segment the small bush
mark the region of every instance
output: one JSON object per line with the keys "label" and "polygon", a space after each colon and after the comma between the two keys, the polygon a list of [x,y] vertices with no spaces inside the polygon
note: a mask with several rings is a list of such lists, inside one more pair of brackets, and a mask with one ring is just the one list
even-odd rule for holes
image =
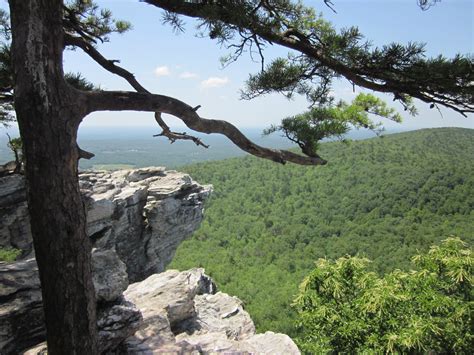
{"label": "small bush", "polygon": [[16,258],[21,254],[21,250],[20,250],[13,248],[4,248],[0,247],[0,262],[10,262],[15,261]]}

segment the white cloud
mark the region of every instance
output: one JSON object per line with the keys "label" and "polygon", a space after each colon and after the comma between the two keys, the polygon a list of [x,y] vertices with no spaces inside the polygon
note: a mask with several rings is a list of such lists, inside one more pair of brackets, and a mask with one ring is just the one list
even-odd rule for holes
{"label": "white cloud", "polygon": [[166,66],[160,66],[155,68],[154,73],[157,77],[165,76],[169,76],[171,74],[170,69]]}
{"label": "white cloud", "polygon": [[220,87],[226,85],[228,82],[229,84],[229,79],[226,77],[220,78],[222,77],[209,77],[209,78],[201,82],[201,86],[204,88],[211,88]]}
{"label": "white cloud", "polygon": [[184,72],[182,73],[181,73],[179,77],[183,79],[193,79],[198,78],[198,75],[196,73],[188,72]]}

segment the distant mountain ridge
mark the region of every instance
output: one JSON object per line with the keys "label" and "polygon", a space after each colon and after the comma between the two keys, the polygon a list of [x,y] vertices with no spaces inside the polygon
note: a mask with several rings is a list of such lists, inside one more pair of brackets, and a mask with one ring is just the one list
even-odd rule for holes
{"label": "distant mountain ridge", "polygon": [[192,165],[183,169],[201,183],[213,183],[215,191],[208,206],[203,224],[190,240],[181,245],[170,267],[184,269],[194,266],[203,266],[224,291],[236,295],[244,301],[259,330],[273,329],[294,335],[290,304],[304,275],[313,268],[313,262],[320,257],[336,258],[346,254],[366,256],[373,260],[372,270],[382,273],[398,268],[408,269],[412,255],[451,235],[455,235],[472,244],[474,238],[474,130],[461,128],[436,128],[401,133],[344,144],[339,142],[323,143],[320,154],[330,162],[325,167],[302,167],[288,164],[284,166],[252,157],[236,158]]}
{"label": "distant mountain ridge", "polygon": [[[177,168],[181,166],[206,161],[220,160],[232,157],[246,156],[246,154],[225,137],[221,135],[209,135],[196,133],[205,143],[209,145],[209,149],[198,147],[190,141],[177,141],[173,145],[164,137],[153,137],[159,130],[153,127],[85,127],[80,130],[78,140],[81,147],[96,154],[92,160],[80,160],[80,169],[113,170],[128,168],[137,168],[151,166],[164,166],[170,168]],[[262,138],[263,128],[243,128],[242,132],[258,144],[271,148],[282,148],[287,149],[295,146],[292,142],[276,133]],[[13,159],[13,155],[7,146],[8,141],[4,129],[0,128],[0,165]],[[366,130],[353,130],[346,135],[346,139],[358,140],[374,137],[374,133]],[[18,136],[18,132],[14,129],[10,129],[10,134],[13,138]],[[396,130],[388,130],[384,135],[392,135]],[[183,127],[176,130],[182,131]]]}

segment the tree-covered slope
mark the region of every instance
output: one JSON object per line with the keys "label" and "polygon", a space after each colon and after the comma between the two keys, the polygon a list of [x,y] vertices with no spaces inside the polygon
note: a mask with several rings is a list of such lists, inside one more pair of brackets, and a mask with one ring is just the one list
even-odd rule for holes
{"label": "tree-covered slope", "polygon": [[327,143],[322,145],[321,155],[330,161],[327,166],[319,167],[284,166],[251,157],[239,158],[193,165],[184,169],[200,182],[214,184],[215,191],[206,211],[206,217],[201,227],[190,240],[183,243],[170,267],[181,269],[202,265],[214,278],[222,290],[241,297],[260,330],[269,329],[282,331],[292,334],[294,316],[290,307],[299,283],[314,266],[314,261],[320,257],[337,258],[347,254],[364,256],[374,261],[370,266],[381,274],[396,268],[407,269],[410,265],[410,258],[418,251],[425,251],[434,243],[452,234],[472,243],[474,235],[474,130],[449,128],[422,130],[349,143]]}

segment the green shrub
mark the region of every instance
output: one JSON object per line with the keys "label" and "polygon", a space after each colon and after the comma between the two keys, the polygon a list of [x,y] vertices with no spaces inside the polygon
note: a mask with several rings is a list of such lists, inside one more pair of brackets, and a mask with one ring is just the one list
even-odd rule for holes
{"label": "green shrub", "polygon": [[305,279],[300,287],[300,292],[294,303],[298,313],[297,325],[299,333],[297,342],[304,353],[449,353],[466,354],[471,353],[474,340],[472,325],[473,298],[472,285],[472,268],[474,259],[466,243],[457,238],[448,238],[438,246],[433,246],[427,254],[414,256],[413,262],[418,269],[408,272],[396,270],[381,277],[374,273],[366,271],[369,260],[357,257],[345,257],[332,261],[320,258],[316,263],[316,267]]}
{"label": "green shrub", "polygon": [[0,263],[1,261],[5,262],[9,262],[13,261],[21,254],[21,250],[16,249],[12,248],[4,248],[0,247]]}

